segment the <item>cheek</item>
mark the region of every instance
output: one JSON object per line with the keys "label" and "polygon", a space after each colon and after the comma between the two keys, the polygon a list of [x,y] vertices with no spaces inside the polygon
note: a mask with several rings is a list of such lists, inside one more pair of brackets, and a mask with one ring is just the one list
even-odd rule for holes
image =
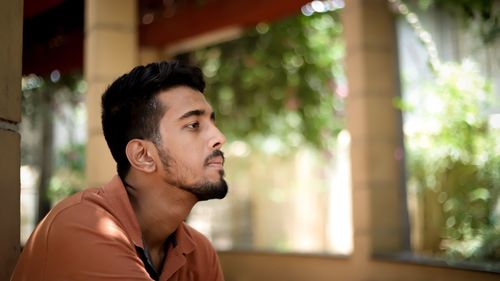
{"label": "cheek", "polygon": [[177,154],[180,156],[183,161],[189,163],[192,165],[202,165],[205,159],[208,155],[208,152],[204,151],[204,147],[201,141],[189,139],[179,145],[179,149]]}
{"label": "cheek", "polygon": [[180,132],[175,139],[170,139],[171,141],[168,145],[168,149],[171,153],[172,157],[174,157],[178,163],[184,166],[195,170],[202,169],[204,164],[205,159],[209,154],[207,146],[203,140],[205,136],[201,134],[187,134]]}
{"label": "cheek", "polygon": [[190,146],[184,146],[177,150],[171,154],[175,161],[178,167],[179,173],[185,173],[194,172],[198,171],[203,168],[205,158],[203,154],[194,149]]}

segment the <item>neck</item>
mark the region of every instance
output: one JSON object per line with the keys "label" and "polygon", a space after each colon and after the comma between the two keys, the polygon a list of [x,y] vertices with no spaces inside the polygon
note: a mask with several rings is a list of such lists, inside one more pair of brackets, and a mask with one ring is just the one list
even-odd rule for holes
{"label": "neck", "polygon": [[196,197],[192,194],[174,186],[168,185],[163,179],[155,180],[154,178],[142,175],[140,177],[131,171],[125,180],[125,183],[128,195],[141,229],[143,240],[149,250],[153,253],[163,251],[163,246],[165,241],[178,227],[187,217],[197,201]]}

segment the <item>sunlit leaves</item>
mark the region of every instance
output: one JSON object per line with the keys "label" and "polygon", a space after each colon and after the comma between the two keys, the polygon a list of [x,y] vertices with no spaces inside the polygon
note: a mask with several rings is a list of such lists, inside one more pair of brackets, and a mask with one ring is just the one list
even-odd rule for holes
{"label": "sunlit leaves", "polygon": [[496,230],[500,225],[500,219],[495,215],[500,196],[500,152],[495,145],[500,135],[499,131],[488,127],[485,109],[490,101],[491,87],[478,71],[475,65],[469,61],[465,61],[460,64],[451,63],[441,64],[437,69],[435,81],[427,85],[421,93],[430,103],[411,106],[413,118],[418,117],[412,130],[405,130],[409,155],[409,170],[410,181],[420,188],[419,195],[435,194],[434,198],[441,205],[443,222],[441,247],[450,257],[473,259],[500,259],[500,251],[487,246],[483,243],[491,243],[491,239],[500,239],[500,233]]}
{"label": "sunlit leaves", "polygon": [[307,143],[311,144],[319,148],[324,147],[343,127],[343,97],[334,94],[339,80],[343,82],[343,75],[341,61],[344,51],[340,38],[342,29],[336,12],[307,16],[301,15],[292,17],[273,23],[262,23],[251,29],[241,38],[194,52],[191,56],[202,68],[207,78],[207,96],[219,115],[218,123],[229,139],[247,139],[259,146],[259,141],[267,138],[278,139],[281,147],[285,150]]}

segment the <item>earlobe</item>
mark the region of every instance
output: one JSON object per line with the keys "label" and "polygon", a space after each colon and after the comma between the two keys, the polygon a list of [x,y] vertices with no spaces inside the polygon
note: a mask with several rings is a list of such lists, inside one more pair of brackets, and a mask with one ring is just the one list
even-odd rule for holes
{"label": "earlobe", "polygon": [[134,168],[138,170],[142,171],[146,173],[153,173],[156,169],[156,165],[154,159],[151,154],[149,150],[149,146],[148,146],[146,141],[137,139],[134,139],[129,141],[126,147],[126,154],[130,164]]}

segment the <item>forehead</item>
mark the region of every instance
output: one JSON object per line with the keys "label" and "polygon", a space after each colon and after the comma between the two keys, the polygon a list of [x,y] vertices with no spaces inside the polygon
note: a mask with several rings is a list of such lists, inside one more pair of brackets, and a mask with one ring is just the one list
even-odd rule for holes
{"label": "forehead", "polygon": [[157,97],[158,99],[166,109],[164,117],[170,119],[174,118],[176,120],[180,117],[187,112],[194,110],[203,110],[209,114],[213,111],[210,105],[206,100],[204,95],[200,92],[189,87],[185,86],[178,86],[161,92]]}

